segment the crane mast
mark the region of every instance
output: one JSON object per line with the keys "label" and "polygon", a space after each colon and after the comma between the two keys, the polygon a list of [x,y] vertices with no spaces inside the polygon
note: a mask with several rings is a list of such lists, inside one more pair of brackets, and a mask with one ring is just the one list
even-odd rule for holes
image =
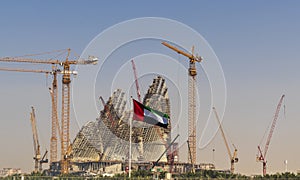
{"label": "crane mast", "polygon": [[188,139],[188,146],[190,150],[189,156],[188,157],[188,161],[191,162],[192,166],[192,170],[194,173],[194,165],[196,162],[196,133],[196,77],[197,73],[196,66],[195,62],[200,62],[202,61],[202,57],[193,55],[193,48],[192,50],[192,54],[188,53],[185,52],[165,42],[162,42],[163,45],[175,51],[180,54],[189,58],[189,68],[188,72],[189,77],[188,82],[188,130],[189,134]]}
{"label": "crane mast", "polygon": [[[61,121],[61,136],[61,156],[62,160],[61,167],[61,172],[64,174],[68,173],[69,162],[68,161],[66,157],[66,154],[68,150],[68,147],[70,143],[69,139],[70,139],[69,131],[70,123],[70,85],[71,81],[70,74],[64,74],[62,78],[62,102]],[[68,49],[68,54],[65,62],[63,65],[64,71],[69,71],[70,67],[68,63],[68,58],[70,54],[70,49]]]}
{"label": "crane mast", "polygon": [[59,126],[57,108],[57,99],[58,95],[57,86],[57,73],[55,70],[53,73],[53,77],[52,88],[49,88],[50,92],[52,107],[52,117],[51,115],[52,120],[51,122],[52,124],[51,129],[50,148],[50,167],[52,162],[57,162],[57,129],[59,135],[61,134]]}
{"label": "crane mast", "polygon": [[263,167],[263,176],[267,175],[266,174],[266,168],[267,162],[266,157],[267,153],[270,143],[272,137],[276,124],[281,107],[283,100],[285,96],[286,95],[282,95],[276,109],[273,121],[272,122],[269,134],[268,135],[264,150],[264,154],[260,146],[258,146],[259,156],[258,154],[257,158],[261,163],[262,161]]}
{"label": "crane mast", "polygon": [[234,163],[237,163],[238,162],[237,153],[237,149],[233,144],[234,148],[234,153],[232,154],[228,144],[228,142],[226,138],[225,133],[222,126],[217,112],[215,107],[213,107],[213,110],[219,125],[219,127],[221,131],[222,135],[227,151],[228,155],[230,159],[230,165],[231,163],[230,172],[233,173],[234,173]]}

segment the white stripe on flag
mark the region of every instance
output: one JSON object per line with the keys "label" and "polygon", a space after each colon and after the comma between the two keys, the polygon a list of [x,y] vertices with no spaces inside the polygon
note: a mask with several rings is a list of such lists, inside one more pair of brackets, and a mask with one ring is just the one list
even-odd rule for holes
{"label": "white stripe on flag", "polygon": [[150,117],[157,120],[159,122],[163,124],[165,124],[164,120],[163,122],[163,117],[160,116],[146,109],[144,109],[144,116]]}

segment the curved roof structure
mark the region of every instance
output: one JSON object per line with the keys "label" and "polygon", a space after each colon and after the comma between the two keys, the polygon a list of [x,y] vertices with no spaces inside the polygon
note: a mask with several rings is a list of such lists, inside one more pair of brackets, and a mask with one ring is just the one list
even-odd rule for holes
{"label": "curved roof structure", "polygon": [[[132,110],[126,108],[127,101],[126,100],[125,93],[118,89],[117,89],[108,100],[104,108],[100,113],[100,117],[95,121],[89,122],[85,125],[84,125],[75,138],[72,147],[72,153],[73,157],[72,160],[77,162],[117,160],[123,161],[128,159],[129,149],[129,121],[132,120]],[[151,126],[142,122],[137,121],[133,121],[132,136],[132,159],[142,161],[156,161],[165,150],[170,140],[169,137],[171,127],[170,126],[166,129],[155,126]],[[164,79],[159,76],[154,79],[147,92],[143,100],[143,104],[152,108],[170,115],[170,104],[166,85]],[[167,161],[166,155],[160,161]]]}

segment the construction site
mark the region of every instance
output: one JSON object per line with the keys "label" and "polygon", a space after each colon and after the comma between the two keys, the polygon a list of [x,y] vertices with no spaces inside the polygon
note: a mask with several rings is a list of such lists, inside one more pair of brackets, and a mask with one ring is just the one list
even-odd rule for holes
{"label": "construction site", "polygon": [[[172,174],[194,173],[204,170],[211,170],[216,171],[216,166],[212,163],[196,163],[197,154],[196,123],[196,80],[197,74],[196,63],[200,63],[204,58],[194,55],[193,49],[191,53],[182,50],[166,42],[161,42],[164,46],[187,58],[189,65],[188,72],[188,133],[188,137],[186,144],[188,148],[187,161],[181,161],[178,142],[176,141],[180,134],[175,137],[171,137],[172,125],[170,119],[167,128],[160,127],[133,120],[134,113],[132,109],[127,109],[131,102],[127,99],[133,95],[125,94],[126,90],[116,89],[110,97],[103,97],[99,94],[99,101],[102,105],[99,117],[92,121],[87,122],[75,136],[70,138],[70,116],[71,90],[70,86],[73,76],[80,72],[71,70],[73,65],[96,65],[99,58],[92,56],[80,60],[69,59],[71,50],[57,51],[61,54],[67,54],[64,60],[48,59],[40,59],[28,58],[28,56],[0,58],[0,61],[4,63],[19,63],[42,64],[50,65],[51,70],[12,68],[0,68],[0,71],[6,71],[47,74],[51,76],[53,81],[49,90],[51,101],[51,134],[49,151],[41,152],[41,149],[36,122],[35,108],[31,106],[30,120],[32,128],[34,157],[34,173],[43,173],[50,176],[55,176],[67,174],[79,175],[83,175],[87,173],[95,175],[105,175],[112,176],[116,174],[129,174],[133,171],[145,170],[154,172],[163,171]],[[148,107],[169,115],[172,114],[170,100],[168,94],[168,86],[164,78],[159,75],[155,77],[142,98],[139,86],[137,68],[131,59],[132,69],[135,79],[134,79],[137,101]],[[228,164],[230,167],[226,170],[218,170],[230,175],[235,173],[235,164],[238,163],[238,151],[235,145],[231,148],[224,132],[220,118],[215,107],[212,108],[216,119],[228,153]],[[284,97],[283,94],[277,107],[264,150],[258,145],[259,154],[257,158],[263,165],[263,175],[267,175],[266,168],[267,161],[266,156],[268,149]],[[61,88],[61,100],[59,96],[58,88]],[[61,78],[61,83],[57,80]]]}

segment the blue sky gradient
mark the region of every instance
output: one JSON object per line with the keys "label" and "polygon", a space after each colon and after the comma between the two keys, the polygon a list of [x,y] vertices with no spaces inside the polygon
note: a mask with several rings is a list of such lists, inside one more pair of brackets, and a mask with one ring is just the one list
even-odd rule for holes
{"label": "blue sky gradient", "polygon": [[[21,55],[59,49],[71,48],[79,55],[94,37],[110,26],[126,20],[142,17],[160,17],[169,18],[183,23],[191,27],[201,34],[209,43],[220,60],[225,76],[228,96],[226,110],[223,123],[227,133],[238,147],[240,162],[236,165],[237,172],[248,174],[260,174],[262,170],[261,164],[254,161],[257,147],[266,129],[272,120],[278,100],[282,94],[286,93],[286,118],[280,117],[268,153],[268,173],[282,172],[284,168],[284,160],[288,160],[288,170],[295,172],[300,168],[299,154],[300,146],[298,142],[299,132],[299,116],[300,90],[299,79],[300,25],[299,21],[300,13],[300,1],[233,1],[189,1],[184,3],[180,1],[86,1],[39,1],[35,0],[21,1],[7,1],[1,1],[0,12],[0,57]],[[50,98],[47,88],[52,81],[42,75],[6,72],[0,72],[1,94],[1,103],[0,116],[1,120],[0,135],[1,146],[0,153],[0,168],[7,167],[19,167],[28,172],[34,167],[32,157],[33,153],[29,115],[31,104],[36,107],[41,145],[49,147],[50,129]],[[211,144],[207,148],[199,150],[199,161],[204,162],[212,162],[212,149],[216,149],[215,154],[215,163],[218,169],[229,169],[229,164],[225,147],[220,133],[218,133]],[[79,127],[75,124],[71,125],[73,135],[77,132]],[[7,64],[0,63],[2,68]],[[32,68],[30,65],[21,67]]]}

